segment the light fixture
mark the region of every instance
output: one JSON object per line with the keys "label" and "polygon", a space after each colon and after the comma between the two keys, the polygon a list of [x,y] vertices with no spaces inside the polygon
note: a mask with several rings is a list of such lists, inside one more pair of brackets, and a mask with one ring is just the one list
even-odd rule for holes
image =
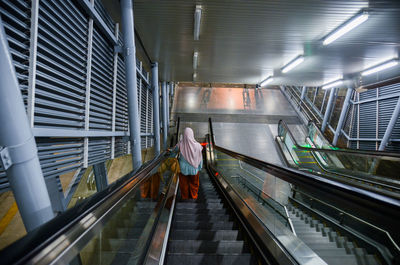
{"label": "light fixture", "polygon": [[194,40],[199,40],[200,29],[200,25],[201,19],[202,9],[201,5],[196,5],[194,16]]}
{"label": "light fixture", "polygon": [[364,10],[359,13],[348,20],[340,26],[325,37],[323,41],[323,45],[327,45],[331,43],[345,34],[353,29],[367,20],[369,15],[367,11]]}
{"label": "light fixture", "polygon": [[300,64],[304,61],[304,57],[303,55],[299,55],[287,64],[281,69],[283,74],[288,72]]}
{"label": "light fixture", "polygon": [[193,80],[194,82],[197,77],[197,73],[193,73]]}
{"label": "light fixture", "polygon": [[334,87],[336,87],[342,84],[343,84],[343,80],[341,78],[340,80],[336,80],[326,84],[322,86],[322,89],[328,89]]}
{"label": "light fixture", "polygon": [[194,52],[193,57],[193,69],[196,70],[198,65],[198,52]]}
{"label": "light fixture", "polygon": [[273,81],[273,77],[271,76],[268,77],[260,83],[261,88],[262,87]]}
{"label": "light fixture", "polygon": [[361,76],[366,76],[392,67],[398,65],[399,61],[397,59],[393,59],[388,61],[387,61],[378,65],[371,67],[365,70],[361,73],[363,75]]}

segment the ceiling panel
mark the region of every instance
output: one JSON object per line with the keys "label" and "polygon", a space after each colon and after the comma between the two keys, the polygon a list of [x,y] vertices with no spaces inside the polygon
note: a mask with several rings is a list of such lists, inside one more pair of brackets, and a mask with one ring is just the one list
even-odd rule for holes
{"label": "ceiling panel", "polygon": [[[273,72],[275,77],[271,84],[305,85],[316,86],[342,75],[347,77],[382,59],[398,56],[400,44],[400,1],[369,1],[305,0],[301,1],[293,0],[222,1],[212,0],[197,1],[185,0],[147,1],[135,1],[135,25],[152,60],[159,62],[161,80],[192,81],[193,71],[192,61],[194,50],[199,52],[199,61],[196,81],[203,82],[257,83]],[[368,8],[370,16],[366,22],[328,46],[322,46],[320,39],[363,8]],[[202,5],[203,9],[199,41],[193,41],[193,17],[196,4]],[[300,53],[304,53],[306,57],[303,63],[287,74],[281,74],[280,68]],[[103,0],[106,6],[118,17],[118,12],[115,8],[115,1]]]}

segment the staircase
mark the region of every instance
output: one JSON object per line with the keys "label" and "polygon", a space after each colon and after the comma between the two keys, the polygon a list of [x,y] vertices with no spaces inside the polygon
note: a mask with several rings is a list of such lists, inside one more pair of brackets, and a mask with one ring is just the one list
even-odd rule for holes
{"label": "staircase", "polygon": [[200,181],[199,196],[197,200],[189,202],[184,201],[182,202],[178,201],[176,205],[172,227],[168,244],[168,251],[166,259],[166,264],[189,264],[193,265],[202,264],[212,265],[223,264],[236,264],[240,265],[251,264],[256,264],[255,258],[251,254],[248,245],[243,239],[237,226],[230,215],[228,209],[224,205],[214,186],[211,182],[207,173],[203,170],[200,174]]}
{"label": "staircase", "polygon": [[331,265],[376,265],[381,264],[375,255],[368,254],[364,248],[360,248],[348,238],[340,235],[340,233],[322,223],[321,221],[314,219],[292,204],[288,204],[288,211],[298,238],[299,238],[319,256],[327,263]]}

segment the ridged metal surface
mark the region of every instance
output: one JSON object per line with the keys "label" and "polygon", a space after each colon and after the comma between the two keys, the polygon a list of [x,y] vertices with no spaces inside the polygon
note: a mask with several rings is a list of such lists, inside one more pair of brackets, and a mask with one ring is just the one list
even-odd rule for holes
{"label": "ridged metal surface", "polygon": [[[158,1],[140,1],[135,1],[135,25],[152,60],[159,62],[161,80],[192,81],[193,67],[193,51],[199,52],[197,81],[209,82],[258,83],[274,72],[276,79],[270,84],[318,86],[340,75],[346,75],[361,71],[367,66],[388,57],[397,56],[400,39],[400,2],[385,0],[337,1],[333,0],[325,1],[310,0],[300,1],[291,0],[279,1],[231,1],[209,0],[192,1],[184,0]],[[321,46],[321,39],[334,29],[353,16],[363,8],[369,8],[370,16],[366,22],[328,46]],[[203,8],[199,42],[193,40],[193,25],[195,6],[200,4]],[[279,69],[300,53],[306,54],[305,62],[287,74],[281,74]],[[119,7],[111,0],[103,0],[106,6],[118,17]]]}
{"label": "ridged metal surface", "polygon": [[[36,76],[34,99],[34,129],[53,129],[62,130],[67,135],[71,132],[81,131],[85,129],[85,117],[86,95],[89,17],[76,1],[52,0],[39,0],[39,7]],[[103,131],[112,132],[113,105],[114,46],[103,34],[96,24],[93,29],[93,44],[91,66],[89,120],[89,131]],[[30,45],[30,33],[31,5],[30,1],[18,1],[0,0],[0,12],[5,29],[25,104],[27,106]],[[57,177],[63,174],[83,168],[84,164],[84,137],[50,137],[50,135],[42,135],[36,139],[40,161],[45,178]],[[118,53],[117,64],[117,70],[115,132],[128,132],[127,92],[125,85],[125,67],[122,55]],[[112,158],[112,137],[88,137],[88,165],[105,161]],[[141,106],[142,122],[142,132],[152,133],[152,105],[152,101],[146,101],[149,88],[148,73],[141,67],[138,73],[138,80],[144,85],[139,98],[146,100]],[[115,26],[100,0],[95,0],[95,9],[111,31],[115,32]],[[117,136],[115,140],[115,157],[127,154],[129,149],[126,137]],[[0,167],[0,191],[8,190],[9,185],[4,171]],[[151,136],[141,137],[145,148],[152,146]],[[119,33],[119,43],[123,38]]]}

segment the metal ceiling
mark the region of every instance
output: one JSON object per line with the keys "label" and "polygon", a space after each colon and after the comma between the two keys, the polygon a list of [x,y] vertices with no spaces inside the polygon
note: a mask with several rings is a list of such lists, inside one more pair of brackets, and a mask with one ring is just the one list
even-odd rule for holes
{"label": "metal ceiling", "polygon": [[[273,73],[275,77],[271,85],[296,85],[319,86],[340,76],[347,77],[385,59],[398,57],[400,49],[400,1],[381,0],[377,1],[335,0],[255,0],[241,1],[203,0],[199,1],[181,0],[155,1],[135,1],[135,26],[152,60],[159,62],[161,80],[193,81],[193,52],[198,51],[199,55],[196,81],[203,82],[258,83]],[[328,46],[322,46],[321,39],[363,8],[368,8],[370,18],[365,22]],[[193,41],[194,10],[196,5],[202,5],[202,16],[199,41]],[[307,57],[303,63],[288,73],[282,74],[279,69],[299,54],[303,54]],[[102,0],[117,21],[119,6],[113,0]],[[391,75],[399,75],[400,66],[391,71]]]}

